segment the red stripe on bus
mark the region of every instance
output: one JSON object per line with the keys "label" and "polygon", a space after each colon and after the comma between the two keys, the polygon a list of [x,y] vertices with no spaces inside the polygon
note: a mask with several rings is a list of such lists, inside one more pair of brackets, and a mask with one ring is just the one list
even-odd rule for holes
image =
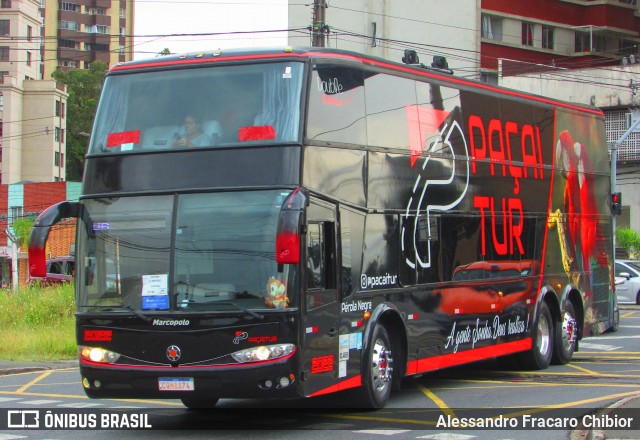
{"label": "red stripe on bus", "polygon": [[348,54],[325,52],[309,52],[305,53],[280,53],[240,55],[226,57],[220,56],[213,58],[187,58],[163,62],[152,62],[136,64],[125,64],[113,66],[110,71],[118,71],[154,67],[178,66],[188,64],[196,64],[218,62],[228,62],[282,58],[312,58],[339,59],[351,61],[362,64],[385,68],[430,78],[446,83],[452,83],[485,90],[504,95],[512,96],[556,106],[572,109],[604,117],[602,110],[595,108],[591,108],[554,100],[540,96],[526,94],[515,90],[497,88],[488,84],[474,82],[460,78],[444,76],[427,70],[421,71],[410,67],[377,60],[370,59]]}
{"label": "red stripe on bus", "polygon": [[416,374],[429,371],[434,371],[450,367],[478,361],[523,351],[527,350],[532,348],[532,338],[526,338],[521,340],[510,342],[479,348],[467,350],[460,352],[431,357],[410,361],[407,367],[407,374]]}
{"label": "red stripe on bus", "polygon": [[351,378],[342,381],[336,384],[326,388],[317,391],[307,396],[310,397],[315,397],[321,395],[328,394],[348,389],[357,387],[362,385],[362,378],[360,374]]}

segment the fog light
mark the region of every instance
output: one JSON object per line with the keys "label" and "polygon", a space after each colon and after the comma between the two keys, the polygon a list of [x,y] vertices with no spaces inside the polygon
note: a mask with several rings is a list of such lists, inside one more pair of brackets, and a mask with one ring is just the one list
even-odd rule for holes
{"label": "fog light", "polygon": [[279,384],[282,388],[286,387],[290,384],[290,380],[286,377],[281,377],[279,380]]}
{"label": "fog light", "polygon": [[85,389],[89,389],[90,388],[90,384],[89,380],[85,377],[83,377],[82,380],[82,384]]}
{"label": "fog light", "polygon": [[96,388],[100,388],[102,384],[101,385],[101,381],[97,380],[95,380],[94,383],[94,387]]}
{"label": "fog light", "polygon": [[265,388],[271,388],[273,386],[273,382],[270,380],[265,380],[264,385]]}

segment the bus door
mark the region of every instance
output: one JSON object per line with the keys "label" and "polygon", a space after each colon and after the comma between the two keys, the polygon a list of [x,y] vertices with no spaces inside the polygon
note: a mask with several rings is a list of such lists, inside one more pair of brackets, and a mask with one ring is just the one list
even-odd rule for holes
{"label": "bus door", "polygon": [[305,394],[309,396],[335,384],[339,374],[339,322],[340,304],[338,300],[337,279],[337,222],[336,207],[328,203],[312,199],[309,204],[307,213],[306,236],[303,252],[304,280],[304,308],[302,356]]}

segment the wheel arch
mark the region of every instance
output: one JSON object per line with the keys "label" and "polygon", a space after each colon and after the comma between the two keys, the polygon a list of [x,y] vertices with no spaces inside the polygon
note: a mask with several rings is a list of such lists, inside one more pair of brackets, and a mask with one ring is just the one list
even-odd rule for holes
{"label": "wheel arch", "polygon": [[400,381],[406,374],[408,350],[407,346],[408,342],[407,335],[402,313],[393,305],[388,303],[382,303],[373,310],[365,328],[363,336],[363,349],[361,353],[361,365],[364,361],[364,357],[369,347],[372,332],[376,324],[384,326],[388,333],[393,347],[392,354],[394,361],[394,388],[399,387]]}

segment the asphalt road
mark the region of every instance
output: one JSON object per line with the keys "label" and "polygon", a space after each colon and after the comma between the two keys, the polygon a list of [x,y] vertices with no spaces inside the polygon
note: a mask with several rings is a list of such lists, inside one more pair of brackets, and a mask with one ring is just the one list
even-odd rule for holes
{"label": "asphalt road", "polygon": [[[54,415],[63,412],[77,414],[77,423],[85,423],[92,431],[91,436],[110,439],[131,438],[208,438],[212,437],[243,439],[260,434],[260,438],[297,439],[302,435],[307,439],[368,438],[468,440],[473,439],[527,439],[544,437],[548,440],[604,435],[605,429],[570,425],[575,420],[582,421],[586,414],[600,424],[603,408],[619,406],[610,416],[621,419],[629,413],[640,419],[636,398],[640,396],[640,306],[626,306],[622,309],[620,331],[582,340],[579,350],[570,364],[533,372],[519,371],[501,360],[475,364],[406,380],[401,391],[394,394],[385,410],[363,411],[351,409],[343,396],[291,401],[221,400],[219,409],[212,412],[187,411],[177,400],[90,400],[85,396],[80,383],[77,363],[72,361],[43,364],[0,362],[0,427],[6,427],[10,417],[32,417],[37,413],[42,423],[49,410]],[[87,439],[87,430],[32,430],[15,428],[0,431],[0,440],[27,439]],[[529,416],[529,429],[488,430],[484,429],[454,429],[454,420],[497,417],[518,420],[520,425]],[[543,420],[568,419],[570,424],[555,430],[534,426],[530,418]],[[608,438],[640,438],[640,431],[624,429],[619,431],[606,430]],[[140,429],[125,430],[97,430],[104,419],[107,423],[103,426],[123,428],[142,425]],[[68,426],[69,420],[60,419],[58,426]]]}

